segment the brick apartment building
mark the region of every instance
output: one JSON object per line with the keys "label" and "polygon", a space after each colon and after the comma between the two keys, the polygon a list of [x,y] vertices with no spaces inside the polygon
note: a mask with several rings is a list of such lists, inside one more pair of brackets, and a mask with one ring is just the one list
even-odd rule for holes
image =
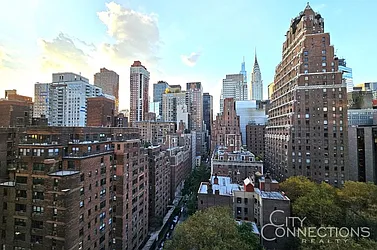
{"label": "brick apartment building", "polygon": [[190,146],[186,145],[187,146],[179,146],[167,149],[170,159],[171,178],[171,182],[170,199],[173,200],[176,195],[177,189],[180,188],[183,182],[189,175],[192,169],[192,159],[191,155],[192,151]]}
{"label": "brick apartment building", "polygon": [[33,105],[32,98],[30,97],[19,95],[17,94],[16,90],[5,90],[5,99],[0,99],[0,127],[28,126],[32,124],[33,110]]}
{"label": "brick apartment building", "polygon": [[211,162],[211,175],[227,176],[231,178],[234,183],[240,183],[245,179],[252,176],[258,172],[263,174],[263,161],[257,160],[254,154],[248,151],[232,152],[224,147],[219,147],[213,152],[213,156]]}
{"label": "brick apartment building", "polygon": [[[238,184],[232,182],[230,177],[218,176],[216,175],[211,177],[210,182],[202,182],[198,191],[198,209],[201,210],[210,207],[217,206],[228,207],[232,209],[234,218],[237,220],[253,222],[258,227],[259,231],[263,231],[263,236],[269,239],[275,238],[275,227],[263,226],[270,223],[270,216],[273,211],[278,210],[284,211],[277,213],[273,216],[275,224],[279,225],[285,223],[286,218],[290,216],[290,202],[289,198],[279,191],[279,185],[277,181],[272,179],[267,175],[264,177],[258,177],[254,176],[244,179],[242,183]],[[263,246],[267,249],[284,249],[285,243],[288,239],[284,237],[279,238],[275,241],[268,241],[261,239]]]}
{"label": "brick apartment building", "polygon": [[217,146],[223,146],[227,147],[231,151],[239,151],[242,145],[241,139],[240,124],[239,116],[237,116],[235,105],[235,102],[233,98],[225,98],[224,101],[224,109],[221,115],[219,113],[216,118],[216,119],[213,123],[211,131],[211,151],[215,150]]}
{"label": "brick apartment building", "polygon": [[100,96],[96,97],[93,97],[87,98],[87,126],[90,127],[112,127],[114,123],[114,118],[115,118],[114,114],[115,110],[115,101],[105,97],[106,96]]}
{"label": "brick apartment building", "polygon": [[257,156],[262,158],[263,159],[265,147],[265,131],[266,125],[253,124],[250,124],[246,125],[246,139],[247,149],[251,152]]}
{"label": "brick apartment building", "polygon": [[149,143],[153,145],[162,145],[166,144],[167,139],[166,138],[167,135],[173,134],[176,132],[177,126],[175,122],[162,122],[146,121],[142,121],[140,122],[136,122],[132,123],[132,126],[139,129],[140,131],[140,139],[141,139],[143,143]]}
{"label": "brick apartment building", "polygon": [[319,182],[324,181],[332,185],[341,185],[348,177],[347,116],[347,101],[346,83],[342,81],[342,72],[338,72],[338,58],[334,53],[334,49],[330,41],[330,34],[324,32],[324,19],[319,13],[315,13],[309,5],[296,17],[291,22],[289,29],[286,34],[286,40],[283,44],[282,60],[277,66],[275,71],[274,86],[269,109],[269,117],[266,132],[265,162],[272,175],[278,180],[283,180],[291,176],[302,175]]}
{"label": "brick apartment building", "polygon": [[148,146],[149,172],[149,222],[151,227],[153,222],[161,222],[168,210],[167,206],[171,203],[170,196],[170,188],[171,176],[170,161],[168,152],[161,149],[161,146]]}
{"label": "brick apartment building", "polygon": [[1,171],[0,198],[0,217],[4,219],[0,224],[1,233],[0,244],[3,249],[124,249],[136,249],[143,244],[147,236],[148,224],[148,171],[147,156],[141,148],[137,130],[130,128],[29,127],[27,128],[0,128],[0,144],[1,168],[7,171]]}

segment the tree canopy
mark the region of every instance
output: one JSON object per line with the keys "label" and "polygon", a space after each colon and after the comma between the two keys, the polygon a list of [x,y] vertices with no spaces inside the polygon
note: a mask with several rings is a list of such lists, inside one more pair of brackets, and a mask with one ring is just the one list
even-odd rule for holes
{"label": "tree canopy", "polygon": [[356,229],[355,228],[365,227],[369,228],[370,237],[366,238],[348,238],[346,242],[342,241],[336,244],[307,243],[303,244],[301,240],[300,247],[295,247],[302,250],[321,249],[351,249],[377,249],[377,186],[371,183],[347,181],[341,188],[336,188],[324,183],[317,184],[302,176],[298,177],[290,177],[280,185],[281,189],[285,192],[292,202],[292,216],[297,216],[301,218],[307,217],[304,222],[306,227],[335,227],[339,228],[344,227]]}
{"label": "tree canopy", "polygon": [[229,209],[221,207],[212,207],[205,210],[198,211],[186,221],[176,227],[172,239],[167,241],[164,249],[171,250],[179,249],[182,250],[221,250],[225,249],[232,250],[249,250],[260,249],[259,240],[252,232],[252,226],[249,224],[244,224],[238,225],[232,217]]}

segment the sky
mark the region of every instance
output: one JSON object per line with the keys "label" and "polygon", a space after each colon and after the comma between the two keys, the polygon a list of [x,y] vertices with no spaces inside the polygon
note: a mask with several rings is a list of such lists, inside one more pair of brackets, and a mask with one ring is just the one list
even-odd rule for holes
{"label": "sky", "polygon": [[[243,57],[245,58],[249,84],[256,50],[264,84],[264,97],[267,98],[267,85],[273,81],[275,68],[281,60],[282,45],[291,20],[304,10],[308,1],[296,0],[285,1],[277,0],[234,0],[195,0],[187,1],[165,0],[124,0],[120,1],[84,0],[0,0],[0,47],[0,98],[4,96],[4,89],[17,89],[18,93],[34,97],[34,83],[39,82],[51,82],[52,73],[65,72],[81,73],[93,83],[93,75],[103,67],[117,72],[120,76],[120,109],[129,108],[129,68],[133,61],[138,60],[151,72],[150,87],[150,96],[152,96],[152,84],[162,79],[171,84],[180,84],[185,89],[185,82],[202,81],[204,92],[208,92],[214,96],[214,113],[218,113],[222,80],[226,74],[239,73]],[[329,32],[337,55],[346,59],[347,65],[353,69],[354,83],[377,81],[377,31],[374,18],[377,1],[371,0],[334,0],[330,1],[318,0],[310,2],[311,7],[325,18],[325,32]]]}

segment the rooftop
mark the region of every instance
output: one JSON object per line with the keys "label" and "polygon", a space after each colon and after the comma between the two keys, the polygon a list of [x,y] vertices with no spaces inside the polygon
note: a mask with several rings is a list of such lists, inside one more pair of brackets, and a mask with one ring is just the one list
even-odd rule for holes
{"label": "rooftop", "polygon": [[260,189],[256,188],[255,189],[255,193],[256,193],[262,197],[262,199],[266,199],[281,200],[289,200],[289,198],[281,193],[279,192],[273,191],[267,192],[269,191],[261,191]]}
{"label": "rooftop", "polygon": [[52,173],[48,174],[51,176],[67,176],[74,175],[80,173],[79,171],[74,171],[62,170],[64,171],[59,171]]}
{"label": "rooftop", "polygon": [[[242,188],[239,184],[231,183],[231,181],[230,177],[218,176],[218,184],[214,184],[213,185],[215,176],[212,176],[211,179],[213,194],[215,194],[215,191],[218,190],[220,195],[224,195],[231,196],[233,193],[233,191],[238,191],[242,190]],[[199,188],[199,189],[198,193],[203,194],[207,194],[208,192],[208,183],[202,182]]]}

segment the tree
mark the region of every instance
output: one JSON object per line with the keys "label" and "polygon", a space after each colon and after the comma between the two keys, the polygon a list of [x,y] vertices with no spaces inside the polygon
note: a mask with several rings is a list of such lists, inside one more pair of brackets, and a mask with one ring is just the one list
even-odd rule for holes
{"label": "tree", "polygon": [[316,185],[315,183],[311,181],[307,178],[303,176],[294,176],[289,178],[280,184],[280,188],[284,191],[289,198],[290,198],[291,202],[293,202],[298,198],[305,195],[311,191],[311,190],[315,189]]}
{"label": "tree", "polygon": [[306,217],[305,224],[309,226],[336,225],[338,225],[340,220],[342,219],[342,211],[336,202],[336,189],[328,184],[324,182],[318,185],[314,183],[314,187],[309,189],[308,192],[297,198],[293,204],[293,214],[294,214],[302,218]]}
{"label": "tree", "polygon": [[176,230],[174,231],[172,240],[167,241],[165,246],[167,250],[173,250],[177,249],[184,250],[221,250],[225,249],[232,250],[249,250],[258,249],[259,245],[258,240],[254,239],[249,226],[238,226],[234,219],[231,217],[231,213],[229,209],[221,207],[214,207],[204,210],[198,211],[185,222],[177,226]]}

